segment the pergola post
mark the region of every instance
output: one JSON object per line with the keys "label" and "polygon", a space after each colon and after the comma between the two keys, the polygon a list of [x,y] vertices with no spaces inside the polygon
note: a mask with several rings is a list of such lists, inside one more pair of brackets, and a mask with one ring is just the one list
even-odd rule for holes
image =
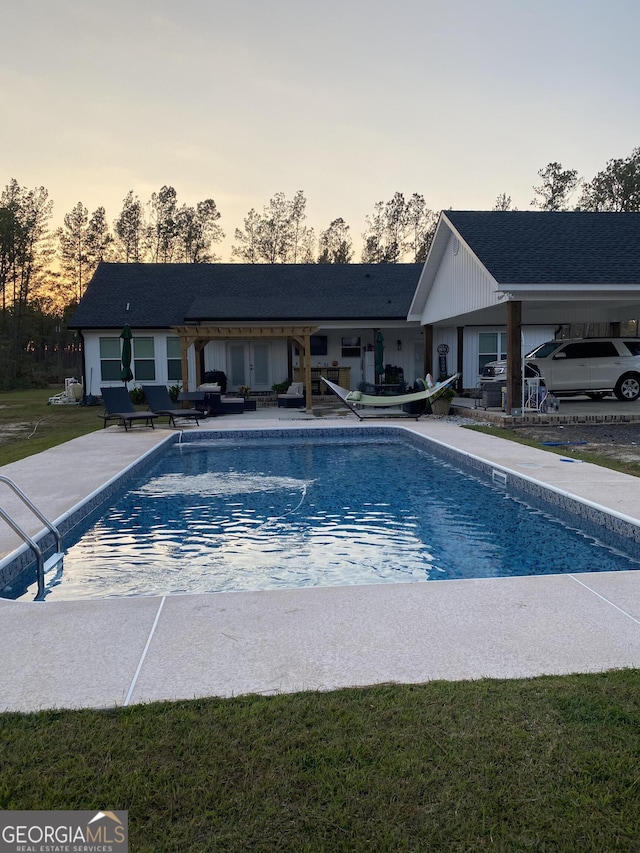
{"label": "pergola post", "polygon": [[196,389],[202,382],[202,374],[200,354],[206,345],[206,341],[201,340],[197,340],[194,342],[195,354],[196,356],[195,361],[196,379],[195,378]]}
{"label": "pergola post", "polygon": [[522,407],[522,387],[523,381],[522,366],[521,332],[522,304],[520,300],[508,300],[507,305],[507,387],[506,414],[513,414],[513,409]]}
{"label": "pergola post", "polygon": [[304,340],[304,354],[305,352],[304,367],[305,384],[306,394],[306,413],[312,413],[311,384],[311,368],[310,345],[310,335],[305,333]]}
{"label": "pergola post", "polygon": [[[188,348],[193,344],[198,355],[209,341],[286,340],[294,340],[298,346],[300,354],[300,372],[304,379],[306,394],[306,411],[312,414],[311,381],[310,339],[319,329],[314,325],[260,325],[250,326],[218,325],[207,323],[173,327],[173,332],[181,338],[181,365],[183,389],[188,392]],[[195,374],[196,386],[201,384],[201,373],[200,358],[196,356],[196,369]]]}
{"label": "pergola post", "polygon": [[182,383],[183,391],[189,391],[188,374],[188,349],[189,343],[187,337],[181,334],[180,336],[181,358],[181,363]]}

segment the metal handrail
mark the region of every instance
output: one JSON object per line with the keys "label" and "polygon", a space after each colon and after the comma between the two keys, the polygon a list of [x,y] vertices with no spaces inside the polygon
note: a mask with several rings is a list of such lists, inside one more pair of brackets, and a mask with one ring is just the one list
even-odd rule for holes
{"label": "metal handrail", "polygon": [[[44,593],[44,556],[42,550],[35,542],[8,514],[4,509],[0,507],[0,515],[19,536],[32,548],[36,555],[38,563],[37,575],[38,589],[37,599],[42,598]],[[22,501],[30,509],[55,537],[57,553],[62,553],[62,537],[57,528],[50,522],[17,485],[14,481],[4,475],[0,475],[0,482],[7,484]]]}

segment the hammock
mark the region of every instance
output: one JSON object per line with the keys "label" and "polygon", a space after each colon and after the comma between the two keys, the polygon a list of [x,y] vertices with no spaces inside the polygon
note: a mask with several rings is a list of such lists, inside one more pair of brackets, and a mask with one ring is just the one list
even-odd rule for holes
{"label": "hammock", "polygon": [[321,376],[322,381],[361,419],[361,414],[352,405],[356,405],[389,408],[423,400],[426,401],[436,396],[445,388],[450,385],[461,375],[457,374],[443,381],[427,387],[423,390],[400,395],[378,396],[368,395],[358,391],[351,391],[336,384]]}

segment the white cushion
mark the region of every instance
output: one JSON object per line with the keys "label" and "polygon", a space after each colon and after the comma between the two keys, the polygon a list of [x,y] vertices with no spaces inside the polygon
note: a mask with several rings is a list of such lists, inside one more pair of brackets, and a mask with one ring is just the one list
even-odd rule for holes
{"label": "white cushion", "polygon": [[198,386],[197,390],[202,391],[207,391],[215,393],[220,393],[221,389],[220,385],[215,383],[203,383]]}
{"label": "white cushion", "polygon": [[304,382],[293,382],[287,390],[286,394],[289,396],[302,396],[304,392]]}

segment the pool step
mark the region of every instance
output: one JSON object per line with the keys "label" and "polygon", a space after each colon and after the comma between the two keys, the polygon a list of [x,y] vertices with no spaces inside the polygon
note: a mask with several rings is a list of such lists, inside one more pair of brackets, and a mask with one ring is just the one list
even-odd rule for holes
{"label": "pool step", "polygon": [[51,570],[57,568],[59,564],[63,561],[64,554],[60,552],[56,552],[47,559],[44,564],[44,574]]}

